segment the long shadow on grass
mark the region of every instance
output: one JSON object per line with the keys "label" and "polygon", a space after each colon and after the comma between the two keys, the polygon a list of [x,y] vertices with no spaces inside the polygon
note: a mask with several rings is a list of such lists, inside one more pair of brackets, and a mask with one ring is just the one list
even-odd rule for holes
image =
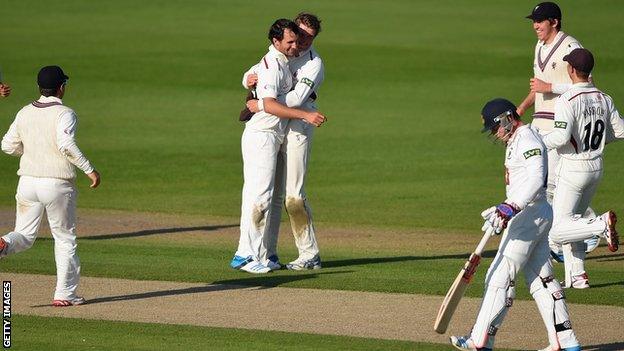
{"label": "long shadow on grass", "polygon": [[[337,267],[352,266],[372,264],[392,263],[410,261],[432,260],[447,259],[466,259],[470,256],[470,252],[465,254],[431,256],[407,256],[385,257],[375,257],[359,258],[327,261],[323,261],[323,267],[330,268]],[[482,257],[493,258],[496,254],[497,250],[490,250],[483,252]]]}
{"label": "long shadow on grass", "polygon": [[[352,271],[342,271],[340,272],[330,272],[303,274],[274,276],[270,275],[260,277],[256,277],[216,281],[209,285],[188,288],[156,291],[133,294],[100,297],[88,300],[85,304],[95,304],[99,303],[146,299],[151,298],[170,296],[194,294],[243,289],[256,286],[262,288],[276,287],[280,285],[296,281],[316,278],[320,275],[347,273]],[[34,308],[41,307],[48,307],[51,305],[47,304],[45,305],[30,306]]]}
{"label": "long shadow on grass", "polygon": [[624,350],[624,342],[617,342],[615,343],[596,345],[583,346],[583,350],[588,351],[619,351]]}
{"label": "long shadow on grass", "polygon": [[[117,239],[137,237],[161,234],[165,234],[196,231],[212,231],[222,229],[237,227],[240,225],[238,224],[228,224],[224,225],[203,226],[187,227],[176,227],[172,228],[150,229],[133,232],[111,234],[97,235],[78,238],[81,240],[102,240]],[[37,239],[40,241],[53,240],[53,238],[47,237]]]}
{"label": "long shadow on grass", "polygon": [[[591,287],[594,288],[598,288],[612,286],[617,286],[619,285],[624,286],[624,281],[618,281],[620,282],[615,282],[600,284],[591,284]],[[623,351],[624,349],[624,348],[622,349]]]}

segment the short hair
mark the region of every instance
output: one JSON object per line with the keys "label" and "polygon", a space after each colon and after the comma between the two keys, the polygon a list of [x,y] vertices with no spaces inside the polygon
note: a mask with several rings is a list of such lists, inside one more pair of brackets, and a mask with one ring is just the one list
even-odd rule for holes
{"label": "short hair", "polygon": [[589,73],[575,69],[576,73],[576,74],[579,78],[587,80],[589,78],[590,74],[591,73]]}
{"label": "short hair", "polygon": [[548,18],[549,23],[551,24],[555,21],[553,20],[557,20],[557,24],[556,29],[558,31],[560,31],[562,27],[562,19],[550,18]]}
{"label": "short hair", "polygon": [[321,30],[321,20],[316,16],[310,13],[302,12],[297,15],[297,16],[294,20],[294,21],[297,25],[302,24],[303,24],[308,27],[313,29],[315,32],[315,38]]}
{"label": "short hair", "polygon": [[281,42],[284,35],[284,31],[287,29],[291,30],[294,33],[298,35],[299,33],[299,29],[297,25],[293,21],[286,19],[281,18],[275,21],[270,28],[268,35],[268,38],[271,43],[274,38]]}
{"label": "short hair", "polygon": [[41,95],[47,97],[52,96],[56,96],[57,93],[59,88],[43,88],[39,87],[39,91]]}

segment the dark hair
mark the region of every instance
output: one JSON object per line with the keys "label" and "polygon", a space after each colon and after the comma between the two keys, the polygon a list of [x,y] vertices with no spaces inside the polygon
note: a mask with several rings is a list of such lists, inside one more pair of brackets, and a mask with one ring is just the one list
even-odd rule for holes
{"label": "dark hair", "polygon": [[314,34],[315,38],[321,30],[321,20],[316,16],[312,14],[304,12],[300,12],[297,16],[294,21],[297,25],[302,24],[314,30],[315,32],[315,36]]}
{"label": "dark hair", "polygon": [[560,19],[552,18],[548,18],[549,23],[552,24],[556,19],[557,21],[556,31],[560,31],[562,26],[562,20]]}
{"label": "dark hair", "polygon": [[278,19],[271,26],[268,34],[268,38],[271,43],[274,38],[281,42],[284,35],[284,31],[287,29],[291,30],[294,33],[298,35],[299,33],[299,29],[297,25],[293,21],[286,19]]}
{"label": "dark hair", "polygon": [[39,90],[40,94],[46,97],[52,96],[56,96],[57,93],[59,88],[43,88],[39,87]]}
{"label": "dark hair", "polygon": [[589,78],[590,73],[589,73],[575,69],[576,71],[576,75],[580,78],[586,80]]}

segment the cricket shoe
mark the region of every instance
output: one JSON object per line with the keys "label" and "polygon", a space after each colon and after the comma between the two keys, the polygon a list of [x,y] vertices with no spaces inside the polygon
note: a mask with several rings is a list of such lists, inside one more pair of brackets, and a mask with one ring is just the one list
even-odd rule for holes
{"label": "cricket shoe", "polygon": [[268,258],[267,266],[273,271],[282,269],[282,266],[277,255],[273,255]]}
{"label": "cricket shoe", "polygon": [[456,348],[460,350],[479,351],[492,351],[492,349],[488,348],[477,348],[472,340],[469,336],[463,336],[459,337],[455,336],[451,336],[450,339],[450,343]]}
{"label": "cricket shoe", "polygon": [[231,259],[230,266],[234,269],[240,269],[245,265],[253,260],[253,256],[244,257],[235,255],[232,260]]}
{"label": "cricket shoe", "polygon": [[81,305],[86,303],[86,300],[82,297],[75,297],[77,298],[69,299],[57,299],[53,300],[52,305],[55,307],[67,307],[72,306]]}
{"label": "cricket shoe", "polygon": [[241,267],[240,266],[240,270],[250,273],[255,274],[262,274],[271,272],[271,268],[257,261],[253,260],[251,260],[251,261]]}
{"label": "cricket shoe", "polygon": [[567,347],[569,348],[553,349],[553,348],[549,346],[543,349],[537,350],[540,351],[581,351],[581,346],[579,345],[580,346]]}
{"label": "cricket shoe", "polygon": [[8,246],[4,240],[5,239],[0,238],[0,258],[2,257],[2,253],[7,246]]}
{"label": "cricket shoe", "polygon": [[575,275],[571,277],[572,282],[571,287],[575,289],[585,289],[590,288],[589,282],[588,280],[588,276],[586,272],[583,272],[583,273],[579,275]]}
{"label": "cricket shoe", "polygon": [[321,260],[319,255],[315,255],[312,259],[304,260],[298,258],[297,260],[293,261],[286,265],[286,268],[290,270],[306,270],[321,269]]}
{"label": "cricket shoe", "polygon": [[619,240],[618,234],[615,227],[617,220],[616,214],[612,211],[609,211],[601,215],[602,219],[606,224],[606,228],[604,234],[608,245],[608,249],[612,252],[616,252],[618,250]]}

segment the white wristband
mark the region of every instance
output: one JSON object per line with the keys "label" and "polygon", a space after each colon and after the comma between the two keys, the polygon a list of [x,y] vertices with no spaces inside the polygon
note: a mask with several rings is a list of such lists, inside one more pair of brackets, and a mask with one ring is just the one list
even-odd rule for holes
{"label": "white wristband", "polygon": [[263,106],[264,107],[263,99],[259,99],[258,102],[258,107],[259,111],[263,111],[264,110]]}

